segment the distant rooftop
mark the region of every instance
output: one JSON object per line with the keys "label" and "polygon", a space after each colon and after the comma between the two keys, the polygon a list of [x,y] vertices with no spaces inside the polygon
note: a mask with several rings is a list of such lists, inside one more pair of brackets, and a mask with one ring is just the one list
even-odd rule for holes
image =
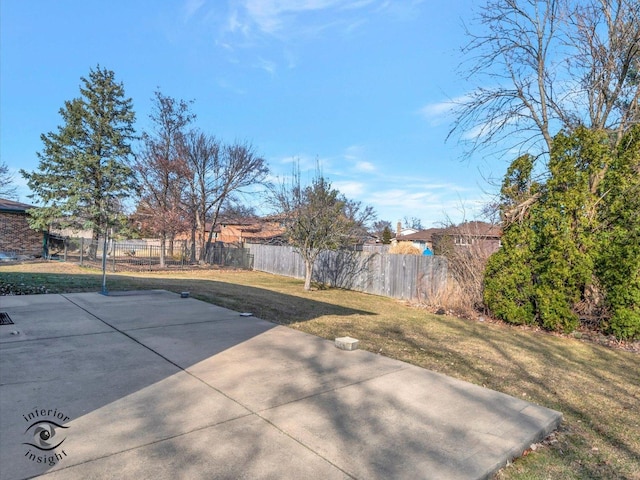
{"label": "distant rooftop", "polygon": [[7,199],[0,198],[0,211],[7,212],[17,213],[24,212],[29,209],[34,208],[34,206],[27,204]]}

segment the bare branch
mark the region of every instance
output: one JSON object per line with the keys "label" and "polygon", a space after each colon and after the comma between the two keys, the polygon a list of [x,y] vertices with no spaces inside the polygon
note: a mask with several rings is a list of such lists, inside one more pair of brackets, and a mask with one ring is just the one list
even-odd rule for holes
{"label": "bare branch", "polygon": [[500,145],[506,151],[517,147],[524,153],[547,156],[550,151],[553,137],[561,130],[572,131],[580,125],[615,132],[619,140],[629,127],[640,119],[640,82],[638,77],[640,69],[640,4],[635,0],[490,0],[479,10],[477,32],[467,31],[470,41],[462,50],[468,60],[460,66],[466,78],[478,85],[455,107],[456,119],[448,137],[455,136],[470,147],[467,153]]}

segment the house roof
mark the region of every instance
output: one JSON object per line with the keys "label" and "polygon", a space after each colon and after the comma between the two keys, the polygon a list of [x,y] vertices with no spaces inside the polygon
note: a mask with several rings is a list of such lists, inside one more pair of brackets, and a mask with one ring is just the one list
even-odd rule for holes
{"label": "house roof", "polygon": [[500,227],[486,222],[478,221],[469,221],[456,226],[452,226],[444,228],[432,228],[424,230],[411,234],[398,236],[397,241],[420,241],[431,242],[435,236],[450,235],[460,235],[485,238],[500,238],[502,234]]}
{"label": "house roof", "polygon": [[23,213],[30,209],[35,206],[27,204],[7,199],[0,198],[0,211],[4,212],[17,213]]}
{"label": "house roof", "polygon": [[[283,235],[286,229],[277,222],[267,220],[258,218],[246,218],[244,219],[238,219],[230,220],[222,219],[215,225],[214,230],[218,235],[218,240],[225,242],[250,241],[266,241],[274,239]],[[207,227],[210,228],[210,223]]]}
{"label": "house roof", "polygon": [[400,235],[395,238],[399,241],[424,241],[428,242],[432,241],[432,235],[441,231],[443,229],[437,228],[429,228],[431,229],[422,230],[415,233],[404,235]]}
{"label": "house roof", "polygon": [[480,221],[468,221],[470,222],[465,222],[457,226],[448,227],[442,230],[442,234],[449,234],[471,236],[476,237],[495,238],[499,238],[503,235],[500,226]]}

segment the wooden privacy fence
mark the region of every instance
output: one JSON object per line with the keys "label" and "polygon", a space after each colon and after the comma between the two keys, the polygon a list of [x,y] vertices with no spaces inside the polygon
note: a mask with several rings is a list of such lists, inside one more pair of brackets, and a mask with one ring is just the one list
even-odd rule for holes
{"label": "wooden privacy fence", "polygon": [[[445,257],[435,256],[387,254],[348,251],[325,251],[320,254],[313,269],[313,280],[337,287],[400,299],[427,303],[445,287],[447,276],[447,261]],[[297,278],[304,278],[305,272],[303,257],[292,247],[255,244],[245,244],[253,257],[253,268],[260,271]]]}

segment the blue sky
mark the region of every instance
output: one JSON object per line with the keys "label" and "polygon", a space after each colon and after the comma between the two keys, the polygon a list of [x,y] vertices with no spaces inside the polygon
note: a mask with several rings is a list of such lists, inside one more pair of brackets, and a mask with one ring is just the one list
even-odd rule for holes
{"label": "blue sky", "polygon": [[[293,159],[299,159],[303,178],[311,178],[318,159],[324,175],[346,196],[373,206],[380,218],[394,223],[405,217],[418,217],[427,228],[449,217],[455,221],[473,219],[494,188],[484,178],[501,176],[506,168],[504,160],[489,161],[485,158],[462,159],[463,148],[445,139],[451,124],[450,101],[474,87],[464,83],[456,69],[462,60],[458,51],[465,42],[463,23],[471,20],[474,2],[459,0],[440,1],[382,0],[129,0],[92,1],[66,0],[2,0],[0,7],[0,156],[12,170],[38,168],[36,153],[42,149],[40,134],[55,130],[62,123],[58,112],[66,100],[79,96],[80,79],[98,64],[113,71],[135,104],[138,132],[149,127],[148,115],[154,90],[179,99],[192,100],[198,127],[224,141],[249,141],[267,161],[275,177],[291,174]],[[24,180],[16,173],[21,201],[30,202]]]}

